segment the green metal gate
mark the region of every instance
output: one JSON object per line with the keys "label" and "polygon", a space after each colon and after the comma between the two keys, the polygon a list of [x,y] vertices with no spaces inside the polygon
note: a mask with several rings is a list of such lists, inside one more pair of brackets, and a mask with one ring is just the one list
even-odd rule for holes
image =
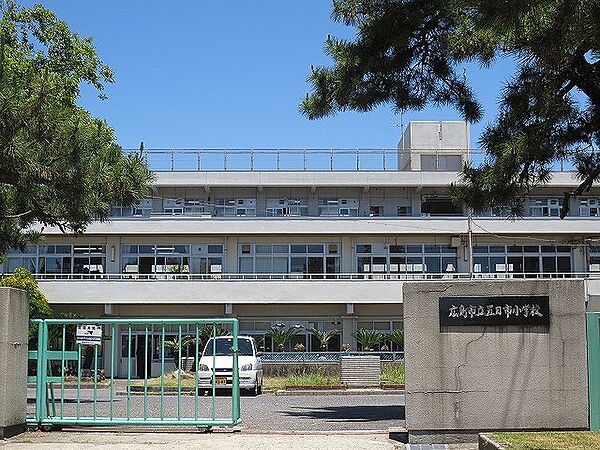
{"label": "green metal gate", "polygon": [[600,313],[586,313],[587,331],[587,345],[588,367],[588,384],[589,406],[589,421],[590,431],[600,431]]}
{"label": "green metal gate", "polygon": [[[29,350],[30,368],[37,373],[28,377],[28,383],[35,383],[35,404],[31,406],[27,420],[28,425],[47,426],[69,426],[133,425],[138,426],[176,425],[202,427],[231,426],[241,423],[238,360],[238,319],[46,319],[31,321],[38,326],[37,350]],[[232,338],[231,396],[217,396],[216,340],[213,339],[212,366],[208,396],[200,395],[198,363],[205,341],[211,337],[216,338],[221,330],[228,330]],[[97,325],[103,330],[100,344],[87,345],[76,340],[76,325]],[[182,371],[182,362],[189,362],[193,358],[193,370]],[[168,371],[175,365],[176,371]]]}

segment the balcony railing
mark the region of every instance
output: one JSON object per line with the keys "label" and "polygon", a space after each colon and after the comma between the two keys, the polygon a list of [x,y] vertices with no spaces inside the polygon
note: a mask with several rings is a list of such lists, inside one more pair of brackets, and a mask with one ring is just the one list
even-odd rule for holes
{"label": "balcony railing", "polygon": [[306,352],[264,352],[261,357],[263,364],[338,364],[341,356],[360,356],[364,355],[373,356],[379,356],[382,362],[404,362],[404,352],[378,351],[360,351],[338,352],[331,351],[313,352],[308,351]]}
{"label": "balcony railing", "polygon": [[[411,166],[410,156],[407,150],[400,150],[396,148],[340,148],[318,149],[313,148],[295,149],[284,148],[270,149],[228,149],[145,149],[143,153],[152,171],[160,172],[188,171],[197,172],[212,172],[235,171],[247,172],[262,171],[349,171],[353,172],[370,171],[392,172],[406,169],[406,165]],[[436,150],[418,149],[413,156],[423,153],[436,156],[438,171],[448,171],[441,162],[440,156],[464,154],[465,160],[468,154],[473,165],[478,166],[486,159],[486,155],[479,149]],[[573,167],[565,162],[559,162],[551,168],[556,171],[572,171]],[[128,153],[140,152],[135,149],[125,149]]]}
{"label": "balcony railing", "polygon": [[[226,282],[237,282],[250,281],[254,282],[267,281],[288,281],[292,282],[307,281],[325,281],[329,282],[344,281],[358,282],[363,281],[444,281],[453,280],[532,279],[573,278],[600,279],[600,272],[563,272],[541,273],[510,272],[510,273],[381,273],[374,274],[366,273],[353,273],[305,274],[295,273],[273,274],[256,273],[250,274],[231,273],[221,274],[194,274],[178,273],[156,274],[131,274],[127,273],[97,274],[32,274],[37,280],[58,281],[126,281],[156,282],[167,281],[186,281],[209,282],[219,281]],[[8,276],[11,274],[7,273],[1,276]]]}

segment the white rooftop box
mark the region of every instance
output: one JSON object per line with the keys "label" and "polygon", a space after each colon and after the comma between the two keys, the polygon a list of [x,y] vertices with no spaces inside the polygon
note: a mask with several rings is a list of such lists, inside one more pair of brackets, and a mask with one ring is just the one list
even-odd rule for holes
{"label": "white rooftop box", "polygon": [[398,144],[398,164],[399,170],[442,171],[460,171],[464,162],[468,156],[468,149],[470,145],[470,125],[463,121],[411,121],[407,126]]}

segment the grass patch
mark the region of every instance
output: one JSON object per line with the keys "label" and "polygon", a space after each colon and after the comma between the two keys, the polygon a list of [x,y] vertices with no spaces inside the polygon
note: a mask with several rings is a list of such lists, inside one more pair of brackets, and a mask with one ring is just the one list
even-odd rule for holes
{"label": "grass patch", "polygon": [[[163,387],[178,387],[178,378],[175,372],[163,375]],[[195,388],[195,379],[192,373],[192,376],[186,375],[181,378],[181,384],[182,388]],[[157,387],[161,387],[161,377],[155,377],[147,380],[147,386]],[[143,380],[138,380],[132,385],[137,386],[144,386]]]}
{"label": "grass patch", "polygon": [[404,363],[393,364],[387,363],[383,364],[381,374],[381,381],[386,383],[393,384],[405,384],[405,367]]}
{"label": "grass patch", "polygon": [[336,386],[341,384],[339,376],[315,372],[307,372],[303,373],[297,373],[286,376],[270,377],[264,377],[263,384],[265,390],[274,391],[283,389],[287,386]]}
{"label": "grass patch", "polygon": [[524,432],[522,433],[495,433],[492,435],[494,440],[508,450],[561,450],[565,449],[574,450],[585,450],[600,449],[600,432]]}

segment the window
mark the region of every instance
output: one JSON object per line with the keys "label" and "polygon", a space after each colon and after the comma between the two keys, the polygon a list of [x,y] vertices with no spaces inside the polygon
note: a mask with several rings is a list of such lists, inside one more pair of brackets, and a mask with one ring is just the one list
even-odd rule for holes
{"label": "window", "polygon": [[353,199],[343,198],[341,199],[329,198],[319,199],[319,216],[331,216],[354,217],[358,217],[359,199]]}
{"label": "window", "polygon": [[528,275],[541,273],[560,276],[571,272],[571,248],[567,246],[543,245],[513,245],[509,246],[499,245],[478,245],[473,248],[474,260],[473,271],[477,273],[509,273],[518,274],[522,277],[534,276]]}
{"label": "window", "polygon": [[163,199],[163,210],[164,214],[169,215],[184,215],[184,199]]}
{"label": "window", "polygon": [[461,216],[463,213],[462,208],[454,204],[452,200],[448,197],[423,196],[421,206],[421,214],[427,216]]}
{"label": "window", "polygon": [[256,216],[256,198],[219,198],[215,200],[215,215],[219,217],[235,217]]}
{"label": "window", "polygon": [[588,250],[589,260],[588,265],[589,272],[600,272],[600,246],[590,246]]}
{"label": "window", "polygon": [[101,244],[70,245],[58,244],[48,245],[30,245],[22,252],[15,250],[10,250],[7,255],[7,259],[3,269],[11,274],[17,267],[23,267],[33,273],[48,274],[101,274],[105,273],[106,246]]}
{"label": "window", "polygon": [[424,244],[401,245],[397,244],[387,246],[382,244],[358,244],[356,248],[357,258],[357,273],[373,273],[403,274],[416,273],[451,273],[456,271],[457,263],[456,249],[448,246]]}
{"label": "window", "polygon": [[530,216],[537,217],[559,217],[563,202],[563,198],[548,198],[528,198],[529,212]]}
{"label": "window", "polygon": [[266,214],[267,216],[282,217],[289,217],[308,216],[308,198],[267,198],[267,207]]}
{"label": "window", "polygon": [[223,273],[222,265],[224,248],[222,244],[167,244],[147,245],[123,244],[121,248],[122,258],[122,273],[139,274],[208,274]]}
{"label": "window", "polygon": [[452,171],[459,172],[462,168],[462,155],[421,155],[421,171]]}
{"label": "window", "polygon": [[397,216],[411,216],[412,214],[412,210],[411,206],[401,205],[399,206],[397,206]]}
{"label": "window", "polygon": [[134,217],[150,217],[153,209],[152,204],[152,199],[143,199],[137,204],[133,207],[132,213]]}
{"label": "window", "polygon": [[201,215],[205,214],[205,202],[204,198],[186,198],[184,202],[184,215]]}
{"label": "window", "polygon": [[579,215],[585,217],[596,217],[600,216],[600,198],[582,198],[579,202]]}
{"label": "window", "polygon": [[239,244],[239,265],[241,273],[271,274],[287,274],[291,273],[302,274],[328,274],[339,273],[340,267],[339,244]]}
{"label": "window", "polygon": [[383,206],[370,206],[369,209],[369,216],[372,217],[379,217],[383,216]]}

